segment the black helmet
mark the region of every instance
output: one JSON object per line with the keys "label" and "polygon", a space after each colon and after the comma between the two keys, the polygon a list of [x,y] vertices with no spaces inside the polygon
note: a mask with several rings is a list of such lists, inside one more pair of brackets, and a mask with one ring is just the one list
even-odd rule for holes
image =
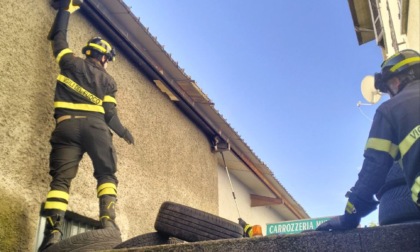
{"label": "black helmet", "polygon": [[402,73],[409,69],[413,66],[420,63],[420,54],[415,51],[410,49],[406,49],[395,54],[381,64],[381,73],[375,73],[375,88],[380,90],[381,92],[385,93],[389,92],[387,87],[386,82],[397,75]]}
{"label": "black helmet", "polygon": [[90,39],[85,47],[83,47],[82,52],[84,54],[91,57],[95,57],[97,56],[99,52],[99,56],[105,55],[107,60],[110,61],[114,61],[115,59],[116,53],[114,49],[108,42],[104,40],[100,37],[95,37],[91,39]]}

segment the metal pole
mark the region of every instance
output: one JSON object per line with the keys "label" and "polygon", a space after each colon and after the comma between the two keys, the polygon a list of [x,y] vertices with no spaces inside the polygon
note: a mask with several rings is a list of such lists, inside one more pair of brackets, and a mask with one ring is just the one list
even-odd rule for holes
{"label": "metal pole", "polygon": [[226,171],[230,184],[233,197],[236,207],[238,213],[238,217],[241,218],[238,206],[236,199],[235,193],[233,187],[232,183],[228,169],[227,165],[226,164],[224,156],[223,151],[219,152],[221,153],[222,157],[225,167]]}

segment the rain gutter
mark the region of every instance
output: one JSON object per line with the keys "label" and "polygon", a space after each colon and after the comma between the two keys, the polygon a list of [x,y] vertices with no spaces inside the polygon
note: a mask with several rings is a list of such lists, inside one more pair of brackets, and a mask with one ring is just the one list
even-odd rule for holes
{"label": "rain gutter", "polygon": [[[297,218],[304,219],[309,217],[303,209],[297,203],[292,205],[289,201],[295,202],[284,188],[279,189],[280,186],[273,185],[266,176],[266,172],[263,172],[259,166],[263,165],[263,169],[268,169],[253,153],[236,132],[232,129],[218,112],[214,108],[210,100],[203,93],[195,96],[203,95],[201,101],[194,101],[193,97],[185,92],[185,88],[180,88],[179,83],[183,82],[194,85],[194,81],[184,74],[185,78],[176,80],[167,75],[154,60],[143,52],[135,44],[129,37],[125,31],[117,27],[114,15],[109,13],[103,5],[114,5],[118,4],[125,7],[128,14],[132,15],[135,18],[123,1],[119,0],[100,0],[85,0],[81,12],[92,24],[109,38],[111,43],[118,46],[117,48],[144,73],[149,78],[154,81],[161,81],[165,86],[176,98],[174,102],[185,114],[189,118],[196,124],[211,141],[216,137],[224,141],[229,142],[232,147],[231,150],[237,158],[241,160],[274,195],[284,200],[284,204]],[[160,45],[156,42],[160,46],[161,53],[167,54]],[[175,62],[171,63],[181,71]],[[142,26],[139,21],[138,25]]]}
{"label": "rain gutter", "polygon": [[[144,72],[149,79],[156,80],[163,80],[165,82],[170,82],[162,77],[156,69],[146,60],[142,56],[136,49],[131,41],[121,34],[112,24],[111,19],[103,14],[100,9],[100,5],[96,5],[91,1],[85,0],[84,5],[81,11],[84,15],[89,20],[102,32],[108,36],[113,44],[118,46],[119,49],[123,51],[126,57],[130,60]],[[176,103],[184,113],[202,129],[208,137],[214,136],[215,133],[210,126],[205,123],[204,119],[195,113],[194,112],[191,106],[182,99],[178,99],[180,101]],[[181,97],[175,89],[174,90],[170,84],[165,86],[178,96],[176,97]]]}

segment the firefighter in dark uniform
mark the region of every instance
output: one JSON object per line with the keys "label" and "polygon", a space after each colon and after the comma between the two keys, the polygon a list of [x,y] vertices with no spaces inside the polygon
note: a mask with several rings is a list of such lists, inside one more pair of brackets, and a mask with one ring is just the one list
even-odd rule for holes
{"label": "firefighter in dark uniform", "polygon": [[60,226],[67,208],[71,181],[76,175],[79,163],[84,153],[88,154],[92,161],[94,169],[94,176],[97,181],[97,195],[99,199],[100,219],[103,228],[118,228],[115,222],[115,206],[117,194],[116,159],[115,151],[112,142],[112,134],[109,128],[131,145],[135,143],[131,134],[121,123],[117,115],[115,94],[117,90],[116,82],[106,71],[107,63],[115,59],[115,51],[108,42],[98,37],[91,38],[83,49],[86,59],[76,57],[69,48],[66,40],[68,23],[71,14],[81,7],[75,5],[72,0],[60,0],[55,2],[58,11],[48,37],[52,42],[53,53],[61,70],[57,80],[54,101],[56,127],[51,136],[50,171],[52,178],[43,213],[47,217],[43,242],[40,247],[41,251],[62,239],[62,231]]}
{"label": "firefighter in dark uniform", "polygon": [[374,197],[384,183],[389,170],[395,161],[399,162],[403,170],[407,183],[411,189],[413,201],[420,207],[420,140],[420,94],[420,54],[414,50],[408,49],[397,53],[382,63],[381,72],[375,74],[375,88],[390,95],[390,99],[379,106],[375,114],[365,149],[363,165],[354,186],[347,195],[348,201],[343,215],[335,217],[319,226],[317,230],[325,231],[332,230],[346,230],[356,228],[363,217],[375,210],[378,204]]}
{"label": "firefighter in dark uniform", "polygon": [[238,218],[239,225],[243,228],[244,233],[243,234],[244,237],[253,237],[253,230],[252,225],[251,225],[246,222],[241,218]]}

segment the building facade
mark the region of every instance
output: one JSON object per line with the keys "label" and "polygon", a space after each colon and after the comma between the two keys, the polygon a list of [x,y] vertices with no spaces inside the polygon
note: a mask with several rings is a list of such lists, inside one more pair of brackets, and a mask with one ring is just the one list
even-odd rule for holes
{"label": "building facade", "polygon": [[[264,224],[286,220],[310,218],[304,210],[275,178],[269,169],[253,152],[216,110],[210,100],[179,66],[131,12],[123,1],[107,0],[85,0],[82,9],[71,16],[68,37],[70,47],[78,56],[82,56],[81,49],[91,37],[98,35],[113,43],[118,53],[116,62],[112,62],[107,70],[114,78],[118,85],[117,99],[119,115],[123,123],[132,133],[136,141],[135,146],[127,145],[121,138],[113,137],[118,159],[118,178],[120,182],[118,189],[117,222],[122,232],[122,240],[149,232],[154,232],[154,222],[160,206],[164,201],[172,201],[212,213],[236,222],[238,216],[226,170],[227,166],[237,197],[238,208],[242,217],[252,224]],[[39,214],[49,188],[49,137],[55,126],[53,115],[53,93],[59,69],[52,54],[51,45],[46,38],[56,13],[48,1],[41,0],[27,1],[4,0],[0,23],[2,34],[0,38],[0,77],[2,89],[0,96],[0,149],[2,164],[0,172],[0,192],[2,196],[0,210],[0,251],[34,251],[40,238],[42,219]],[[86,218],[97,219],[99,209],[91,160],[85,155],[80,165],[78,174],[71,186],[68,211]],[[220,151],[221,147],[226,159],[224,164]]]}
{"label": "building facade", "polygon": [[357,37],[359,44],[362,45],[373,40],[382,50],[383,58],[385,59],[391,56],[396,52],[406,49],[413,49],[420,52],[420,2],[407,0],[348,0]]}

